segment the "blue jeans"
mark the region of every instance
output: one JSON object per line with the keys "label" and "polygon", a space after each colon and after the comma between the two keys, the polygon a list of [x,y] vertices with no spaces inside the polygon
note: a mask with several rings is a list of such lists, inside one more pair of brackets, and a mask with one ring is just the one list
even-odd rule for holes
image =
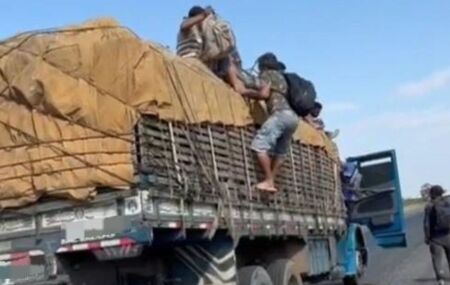
{"label": "blue jeans", "polygon": [[284,110],[280,111],[275,111],[264,123],[257,133],[252,143],[251,148],[258,153],[268,153],[275,156],[283,156],[287,153],[292,137],[296,130],[299,122],[298,116],[291,110]]}

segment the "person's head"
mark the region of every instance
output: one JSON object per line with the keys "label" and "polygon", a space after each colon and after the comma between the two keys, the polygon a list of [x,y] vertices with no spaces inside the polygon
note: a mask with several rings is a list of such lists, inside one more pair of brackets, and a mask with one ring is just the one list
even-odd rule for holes
{"label": "person's head", "polygon": [[435,185],[431,187],[429,191],[429,195],[432,201],[438,198],[442,197],[445,192],[445,190],[439,185]]}
{"label": "person's head", "polygon": [[274,54],[270,52],[268,52],[262,55],[257,59],[258,67],[260,71],[269,70],[285,71],[286,67],[284,63],[280,62]]}
{"label": "person's head", "polygon": [[315,102],[314,107],[311,109],[310,114],[314,117],[316,118],[319,117],[322,110],[322,104],[318,102]]}
{"label": "person's head", "polygon": [[189,11],[188,13],[188,17],[191,18],[199,15],[205,13],[205,9],[199,6],[193,6]]}

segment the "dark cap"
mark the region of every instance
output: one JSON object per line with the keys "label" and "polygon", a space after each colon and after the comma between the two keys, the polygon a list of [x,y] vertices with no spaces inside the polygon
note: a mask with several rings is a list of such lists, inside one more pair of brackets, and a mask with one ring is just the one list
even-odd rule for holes
{"label": "dark cap", "polygon": [[194,17],[205,12],[205,9],[199,6],[193,6],[189,11],[188,16],[189,18]]}
{"label": "dark cap", "polygon": [[443,187],[439,185],[435,185],[431,187],[429,191],[430,196],[442,196],[445,192],[446,191],[442,188]]}
{"label": "dark cap", "polygon": [[316,101],[314,104],[314,108],[322,109],[323,107],[321,103]]}
{"label": "dark cap", "polygon": [[273,69],[277,70],[284,71],[286,68],[285,64],[279,61],[278,60],[275,54],[271,52],[267,52],[259,57],[257,60],[259,66],[265,68],[269,69]]}

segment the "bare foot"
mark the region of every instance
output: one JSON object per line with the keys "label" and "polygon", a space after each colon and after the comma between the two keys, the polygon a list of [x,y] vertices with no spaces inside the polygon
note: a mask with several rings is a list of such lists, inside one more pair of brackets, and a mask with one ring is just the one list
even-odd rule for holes
{"label": "bare foot", "polygon": [[261,182],[256,185],[256,189],[261,190],[259,191],[272,192],[277,192],[278,190],[274,187],[273,183],[271,183],[267,181],[262,181],[264,182]]}

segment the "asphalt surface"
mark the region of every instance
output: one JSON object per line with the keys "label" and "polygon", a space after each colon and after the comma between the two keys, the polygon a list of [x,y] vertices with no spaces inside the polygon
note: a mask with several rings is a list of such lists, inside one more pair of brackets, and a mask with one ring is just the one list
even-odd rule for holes
{"label": "asphalt surface", "polygon": [[[407,219],[407,233],[408,247],[403,249],[394,249],[386,250],[378,248],[373,239],[368,236],[370,255],[370,263],[367,269],[364,277],[361,281],[359,285],[420,285],[437,284],[435,280],[428,247],[424,244],[424,240],[422,228],[422,210],[411,213]],[[342,283],[337,283],[333,282],[326,285],[342,285]]]}

